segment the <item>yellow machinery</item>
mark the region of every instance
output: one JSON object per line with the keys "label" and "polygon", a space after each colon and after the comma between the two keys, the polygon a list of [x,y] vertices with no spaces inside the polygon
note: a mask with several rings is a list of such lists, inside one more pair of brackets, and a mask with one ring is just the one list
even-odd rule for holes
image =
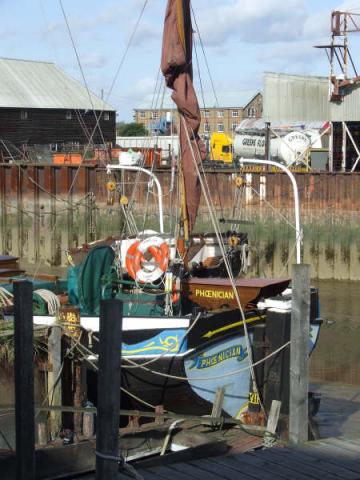
{"label": "yellow machinery", "polygon": [[216,132],[211,135],[210,144],[210,161],[220,161],[226,164],[233,164],[233,142],[231,137],[224,133],[218,133]]}

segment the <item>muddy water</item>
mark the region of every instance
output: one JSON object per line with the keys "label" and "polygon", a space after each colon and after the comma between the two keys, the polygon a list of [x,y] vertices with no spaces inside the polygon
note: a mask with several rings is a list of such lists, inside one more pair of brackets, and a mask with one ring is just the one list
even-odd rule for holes
{"label": "muddy water", "polygon": [[319,288],[321,308],[321,317],[325,320],[321,331],[317,347],[311,358],[310,373],[312,380],[331,381],[337,381],[343,383],[360,385],[360,282],[325,280],[317,280],[312,283]]}

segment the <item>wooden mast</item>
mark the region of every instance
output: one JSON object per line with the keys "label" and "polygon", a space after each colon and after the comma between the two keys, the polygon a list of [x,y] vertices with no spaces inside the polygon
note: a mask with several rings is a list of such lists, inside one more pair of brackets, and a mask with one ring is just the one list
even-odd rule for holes
{"label": "wooden mast", "polygon": [[[181,147],[180,150],[180,160],[179,165],[180,185],[180,197],[181,201],[180,220],[180,232],[178,244],[178,249],[180,254],[183,259],[186,252],[186,244],[189,240],[189,223],[186,200],[186,193],[184,176],[183,171],[182,156]],[[184,19],[183,3],[182,0],[177,0],[176,4],[177,6],[177,24],[180,41],[181,41],[184,51],[186,51],[186,41]],[[179,137],[181,138],[181,130],[184,128],[182,124],[181,118],[182,114],[180,112],[179,133],[180,133]]]}

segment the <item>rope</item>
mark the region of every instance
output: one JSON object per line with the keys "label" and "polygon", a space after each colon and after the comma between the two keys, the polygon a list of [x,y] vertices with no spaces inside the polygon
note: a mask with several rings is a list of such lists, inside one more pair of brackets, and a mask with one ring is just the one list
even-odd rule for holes
{"label": "rope", "polygon": [[[75,346],[75,347],[89,364],[93,367],[95,371],[98,371],[99,369],[97,365],[85,356],[85,354],[88,355],[93,355],[93,352],[83,345],[79,343]],[[120,387],[120,390],[124,392],[126,394],[130,396],[140,403],[144,405],[153,409],[157,408],[156,407],[156,406],[145,401],[139,397],[129,391],[123,387]]]}
{"label": "rope", "polygon": [[13,305],[13,294],[6,290],[5,288],[1,287],[0,288],[0,305],[3,306],[9,306]]}
{"label": "rope", "polygon": [[[136,32],[148,1],[149,0],[145,0],[144,4],[142,8],[134,29],[130,37],[121,61],[116,73],[115,77],[113,81],[105,102],[107,102],[110,95],[115,84],[116,79],[124,62],[132,41]],[[99,124],[103,111],[102,111],[96,119],[96,123],[91,133],[88,144],[87,144],[85,149],[80,163],[77,168],[73,179],[68,191],[67,196],[69,198],[74,186],[81,167],[90,146],[90,144],[96,131],[99,126]],[[41,259],[39,259],[35,271],[33,281],[40,267]],[[50,233],[51,237],[55,232],[57,221],[55,221],[52,229]],[[63,8],[61,0],[59,0],[60,6]],[[66,18],[65,11],[64,13]],[[71,202],[67,202],[71,204]]]}
{"label": "rope", "polygon": [[122,463],[124,460],[122,456],[116,456],[108,454],[104,454],[96,450],[95,451],[95,455],[100,458],[106,460],[113,461],[118,463]]}
{"label": "rope", "polygon": [[46,303],[48,308],[48,313],[51,315],[56,315],[59,310],[60,306],[60,301],[57,295],[52,292],[52,291],[44,289],[39,289],[34,291],[34,294],[35,293],[41,297]]}
{"label": "rope", "polygon": [[273,207],[273,205],[265,198],[261,198],[260,193],[251,185],[250,184],[251,190],[253,190],[255,194],[259,196],[259,198],[271,208],[275,214],[279,215],[279,217],[283,219],[289,226],[295,230],[296,230],[295,224],[289,221],[287,217],[279,211]]}
{"label": "rope", "polygon": [[214,84],[209,65],[205,51],[203,42],[200,34],[200,30],[198,26],[195,13],[192,5],[191,4],[191,9],[198,36],[199,36],[200,45],[202,50],[207,70],[211,84],[216,102],[216,105],[219,109],[219,102],[214,85]]}
{"label": "rope", "polygon": [[265,431],[263,437],[263,447],[266,448],[271,448],[276,446],[277,442],[277,438],[276,434],[274,434],[268,431]]}
{"label": "rope", "polygon": [[[159,376],[181,381],[189,381],[187,382],[196,381],[203,381],[216,380],[236,375],[245,371],[250,370],[264,362],[270,358],[276,355],[281,351],[290,345],[290,340],[268,355],[254,363],[252,363],[247,366],[237,370],[210,377],[184,377],[167,374],[153,370],[143,366],[138,367],[142,369]],[[126,359],[132,364],[137,365],[136,363],[129,359]]]}
{"label": "rope", "polygon": [[[95,110],[94,105],[88,85],[85,76],[75,42],[66,13],[63,6],[62,0],[58,0],[59,2],[66,25],[69,35],[74,51],[77,61],[81,74],[88,96],[92,109],[94,116],[103,144],[105,145],[105,140],[101,129],[98,120]],[[89,143],[92,142],[93,134],[89,139]],[[103,112],[101,112],[99,116],[100,118]]]}
{"label": "rope", "polygon": [[[228,260],[225,250],[221,233],[213,212],[213,206],[211,200],[210,190],[204,174],[206,185],[204,184],[204,180],[200,172],[198,164],[195,157],[193,146],[190,140],[189,132],[183,115],[181,115],[181,120],[183,124],[183,127],[186,133],[188,144],[190,148],[194,165],[205,199],[218,242],[224,261],[224,262],[228,275],[239,309],[242,320],[244,324],[244,329],[246,345],[250,361],[250,373],[254,391],[259,393],[256,381],[255,372],[253,366],[253,362],[251,346],[244,312],[241,303],[238,291],[236,287],[231,267]],[[200,152],[197,150],[198,157],[201,164]],[[193,138],[195,138],[194,132],[192,131]]]}
{"label": "rope", "polygon": [[121,454],[117,456],[118,455],[105,454],[96,450],[95,451],[95,455],[99,458],[106,460],[113,461],[119,464],[119,471],[124,470],[128,472],[131,476],[138,480],[144,480],[142,476],[138,473],[134,467],[127,463],[125,461],[122,455]]}

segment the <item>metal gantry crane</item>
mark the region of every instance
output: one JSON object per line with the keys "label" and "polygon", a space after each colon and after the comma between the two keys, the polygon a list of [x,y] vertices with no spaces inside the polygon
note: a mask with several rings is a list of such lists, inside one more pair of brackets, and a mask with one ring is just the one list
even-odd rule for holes
{"label": "metal gantry crane", "polygon": [[349,46],[348,35],[352,33],[360,32],[360,13],[349,12],[345,11],[333,11],[331,14],[331,44],[317,46],[315,47],[325,49],[327,55],[330,63],[330,74],[329,78],[330,82],[330,101],[337,102],[341,102],[346,92],[351,86],[360,82],[360,78],[350,52]]}

